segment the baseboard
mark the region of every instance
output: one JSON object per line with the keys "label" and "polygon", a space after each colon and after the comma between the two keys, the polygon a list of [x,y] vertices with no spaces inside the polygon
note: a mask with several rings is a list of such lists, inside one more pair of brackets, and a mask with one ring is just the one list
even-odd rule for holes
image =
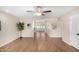
{"label": "baseboard", "polygon": [[[22,37],[22,39],[27,39],[25,38],[30,39],[34,39],[34,37]],[[19,39],[20,39],[20,37],[16,38]]]}
{"label": "baseboard", "polygon": [[53,39],[55,38],[56,39],[62,39],[62,37],[48,37]]}
{"label": "baseboard", "polygon": [[63,39],[61,40],[67,44],[72,47],[79,52],[79,49],[75,47],[70,43],[69,44],[66,40],[65,42]]}
{"label": "baseboard", "polygon": [[72,47],[79,52],[79,49],[75,48],[76,47],[70,46]]}
{"label": "baseboard", "polygon": [[12,41],[12,39],[9,41],[5,43],[0,45],[0,47],[2,47],[12,42],[18,38],[16,38],[14,39]]}
{"label": "baseboard", "polygon": [[71,46],[72,46],[71,43],[68,42],[62,39],[62,41],[66,43]]}

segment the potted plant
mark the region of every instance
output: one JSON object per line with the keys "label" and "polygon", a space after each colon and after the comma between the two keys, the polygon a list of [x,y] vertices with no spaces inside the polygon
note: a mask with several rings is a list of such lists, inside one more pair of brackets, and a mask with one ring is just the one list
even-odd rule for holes
{"label": "potted plant", "polygon": [[17,24],[17,28],[20,33],[20,39],[22,39],[22,32],[24,29],[24,22],[18,22]]}

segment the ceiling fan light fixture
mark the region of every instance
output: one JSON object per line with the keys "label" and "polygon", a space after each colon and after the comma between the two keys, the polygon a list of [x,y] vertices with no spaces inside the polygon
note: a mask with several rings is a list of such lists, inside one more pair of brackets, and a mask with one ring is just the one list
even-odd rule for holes
{"label": "ceiling fan light fixture", "polygon": [[42,14],[39,12],[36,13],[37,16],[41,16]]}
{"label": "ceiling fan light fixture", "polygon": [[47,13],[53,12],[50,10],[44,10],[44,7],[42,6],[36,6],[35,9],[35,11],[30,11],[30,10],[26,12],[34,12],[35,14],[35,15],[39,16],[43,16]]}

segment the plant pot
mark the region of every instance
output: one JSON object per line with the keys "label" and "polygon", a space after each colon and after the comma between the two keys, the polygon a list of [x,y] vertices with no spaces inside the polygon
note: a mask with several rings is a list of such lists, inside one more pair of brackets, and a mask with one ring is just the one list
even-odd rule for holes
{"label": "plant pot", "polygon": [[18,38],[21,40],[22,40],[23,37]]}

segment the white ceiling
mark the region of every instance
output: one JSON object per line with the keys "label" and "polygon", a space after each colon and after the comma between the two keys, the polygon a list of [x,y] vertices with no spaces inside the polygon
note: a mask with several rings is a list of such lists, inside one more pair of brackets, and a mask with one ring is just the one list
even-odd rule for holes
{"label": "white ceiling", "polygon": [[[3,11],[9,13],[18,17],[22,17],[31,18],[36,18],[34,17],[38,18],[36,17],[40,18],[39,17],[35,15],[36,14],[29,12],[25,12],[28,10],[35,10],[33,6],[0,6],[0,11]],[[72,10],[78,7],[73,6],[75,7],[71,6],[42,6],[46,9],[52,10],[52,12],[45,15],[46,16],[41,16],[42,18],[49,17],[59,17]]]}

